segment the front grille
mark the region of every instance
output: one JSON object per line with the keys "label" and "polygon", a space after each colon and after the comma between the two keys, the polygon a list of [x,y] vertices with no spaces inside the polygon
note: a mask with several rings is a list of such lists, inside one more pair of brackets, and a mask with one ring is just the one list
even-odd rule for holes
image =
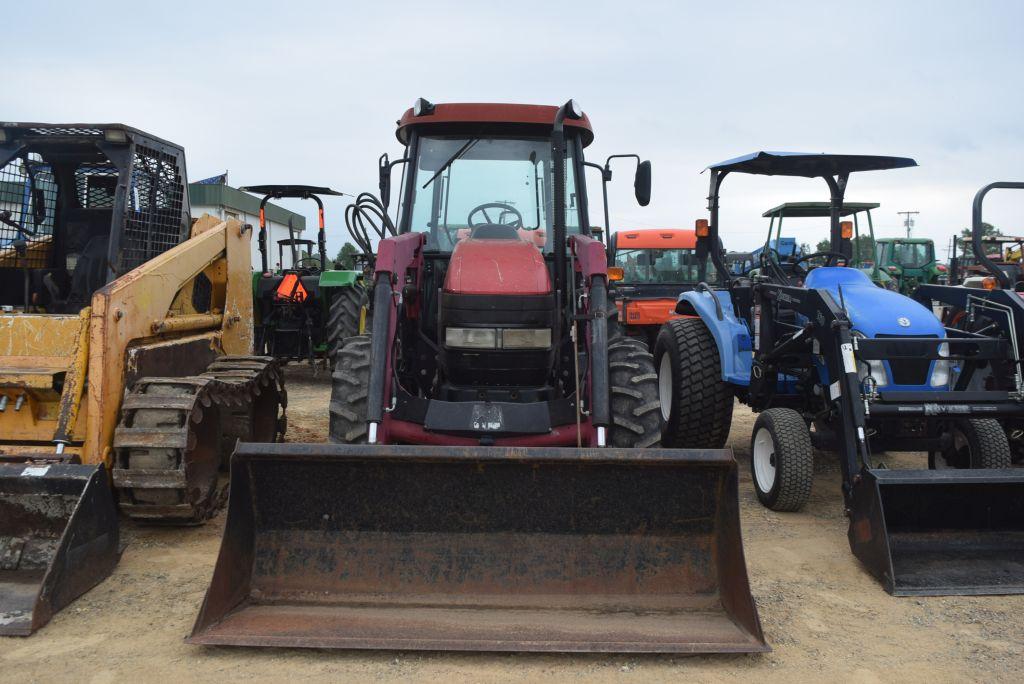
{"label": "front grille", "polygon": [[[927,358],[898,358],[887,361],[894,385],[926,385],[929,380],[929,370],[933,359]],[[924,355],[928,353],[928,345],[909,343],[902,345],[904,351],[914,354]],[[934,336],[903,336],[878,334],[877,339],[900,339],[906,337],[936,337]]]}

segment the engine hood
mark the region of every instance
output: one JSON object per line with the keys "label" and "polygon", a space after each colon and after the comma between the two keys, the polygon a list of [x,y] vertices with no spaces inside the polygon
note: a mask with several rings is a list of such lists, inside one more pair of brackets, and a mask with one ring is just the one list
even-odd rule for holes
{"label": "engine hood", "polygon": [[520,239],[488,239],[468,238],[458,242],[452,254],[444,285],[444,291],[448,293],[487,295],[544,295],[552,292],[550,275],[541,251],[533,244]]}
{"label": "engine hood", "polygon": [[[853,329],[871,338],[883,336],[945,337],[944,329],[932,311],[907,296],[875,286],[865,273],[853,268],[841,267],[821,267],[811,271],[805,280],[805,287],[813,289],[825,289],[829,292],[837,304],[845,304]],[[842,299],[839,293],[841,287]]]}

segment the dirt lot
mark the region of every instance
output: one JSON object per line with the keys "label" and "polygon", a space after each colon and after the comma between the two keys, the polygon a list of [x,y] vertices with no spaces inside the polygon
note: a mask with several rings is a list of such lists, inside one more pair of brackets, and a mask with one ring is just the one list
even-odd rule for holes
{"label": "dirt lot", "polygon": [[[219,544],[223,515],[201,529],[156,529],[122,524],[127,548],[113,576],[59,614],[48,626],[29,639],[0,638],[0,681],[147,681],[238,680],[277,681],[294,679],[528,681],[542,680],[729,681],[741,678],[762,681],[843,681],[868,682],[1021,681],[1024,671],[1024,597],[892,598],[861,569],[849,551],[840,506],[838,470],[826,454],[819,458],[813,499],[802,514],[775,514],[758,505],[750,482],[748,443],[753,417],[738,406],[730,442],[741,464],[740,494],[746,554],[754,594],[772,653],[753,656],[669,657],[449,654],[203,648],[184,645],[209,579]],[[305,368],[289,368],[291,441],[325,441],[329,387],[326,376],[314,380]]]}

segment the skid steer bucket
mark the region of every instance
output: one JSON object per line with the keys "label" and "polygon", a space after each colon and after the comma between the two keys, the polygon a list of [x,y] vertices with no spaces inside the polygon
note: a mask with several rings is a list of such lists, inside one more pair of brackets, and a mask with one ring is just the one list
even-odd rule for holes
{"label": "skid steer bucket", "polygon": [[341,648],[514,651],[672,652],[751,652],[767,650],[748,582],[739,527],[736,465],[729,451],[266,444],[239,444],[232,460],[230,500],[222,548],[189,644]]}
{"label": "skid steer bucket", "polygon": [[116,565],[119,555],[119,533],[115,505],[103,465],[52,465],[0,464],[0,635],[26,636],[47,623],[55,613],[107,577]]}
{"label": "skid steer bucket", "polygon": [[849,532],[850,544],[855,554],[893,595],[968,595],[1024,593],[1024,470],[866,470],[854,490],[854,505]]}

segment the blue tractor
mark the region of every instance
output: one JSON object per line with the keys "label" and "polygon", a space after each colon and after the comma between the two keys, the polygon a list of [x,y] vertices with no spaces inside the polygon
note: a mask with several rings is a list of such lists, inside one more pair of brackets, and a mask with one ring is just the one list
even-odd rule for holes
{"label": "blue tractor", "polygon": [[[1024,416],[1017,345],[992,329],[969,332],[944,328],[929,304],[962,299],[966,288],[936,288],[920,301],[874,286],[867,275],[851,265],[853,224],[841,220],[847,183],[852,172],[917,166],[911,158],[760,152],[710,166],[709,221],[698,221],[698,264],[702,249],[717,270],[719,287],[700,286],[681,295],[675,311],[688,317],[665,323],[654,348],[664,422],[663,444],[675,447],[722,448],[728,436],[735,398],[759,413],[751,439],[751,467],[756,494],[763,505],[778,512],[802,509],[812,491],[813,447],[839,452],[851,549],[893,595],[1024,593],[1024,472],[1010,470],[1010,448],[997,416]],[[722,180],[734,173],[823,178],[830,190],[830,249],[782,263],[770,249],[761,253],[761,269],[755,278],[732,277],[716,245],[719,239],[718,202]],[[889,469],[879,462],[881,452],[928,452],[928,469]]]}

